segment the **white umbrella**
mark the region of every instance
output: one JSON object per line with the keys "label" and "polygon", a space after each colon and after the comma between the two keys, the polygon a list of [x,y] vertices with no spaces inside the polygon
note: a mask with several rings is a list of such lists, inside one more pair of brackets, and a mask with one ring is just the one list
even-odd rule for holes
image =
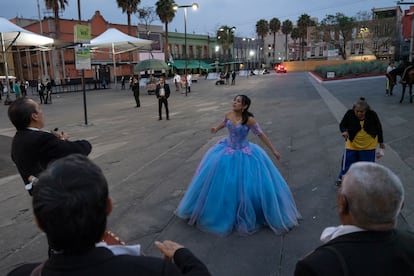
{"label": "white umbrella", "polygon": [[7,60],[6,55],[7,50],[12,46],[39,46],[50,45],[55,41],[51,38],[34,33],[24,29],[17,25],[2,17],[0,17],[0,34],[1,52],[3,56],[6,77],[7,83],[9,83],[8,68]]}
{"label": "white umbrella", "polygon": [[115,86],[117,82],[116,77],[116,68],[115,55],[130,51],[141,49],[150,49],[153,41],[130,36],[114,28],[109,28],[103,33],[95,38],[91,40],[90,44],[85,45],[92,48],[100,48],[111,49],[113,61],[114,70]]}

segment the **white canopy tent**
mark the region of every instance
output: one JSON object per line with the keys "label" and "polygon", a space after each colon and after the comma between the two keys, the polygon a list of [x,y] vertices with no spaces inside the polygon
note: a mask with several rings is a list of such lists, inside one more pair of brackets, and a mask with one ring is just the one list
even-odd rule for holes
{"label": "white canopy tent", "polygon": [[0,34],[1,52],[3,56],[4,63],[6,79],[7,83],[9,83],[9,78],[8,65],[7,61],[6,52],[13,46],[40,46],[51,45],[54,43],[54,39],[28,31],[0,16]]}
{"label": "white canopy tent", "polygon": [[109,28],[103,33],[95,38],[91,40],[90,44],[87,44],[86,46],[97,49],[101,49],[102,48],[111,50],[113,60],[115,83],[115,87],[117,83],[116,74],[116,66],[115,55],[135,50],[144,49],[150,49],[153,41],[130,36],[114,28]]}

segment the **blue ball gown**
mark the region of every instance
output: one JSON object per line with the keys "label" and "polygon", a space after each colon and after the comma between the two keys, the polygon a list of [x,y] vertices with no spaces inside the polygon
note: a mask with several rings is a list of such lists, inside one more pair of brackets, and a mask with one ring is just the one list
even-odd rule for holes
{"label": "blue ball gown", "polygon": [[228,120],[224,120],[229,132],[229,136],[221,140],[207,151],[198,167],[187,191],[175,213],[179,217],[188,220],[189,225],[195,225],[202,230],[224,236],[234,232],[243,235],[254,234],[261,226],[268,226],[277,234],[285,233],[298,224],[300,217],[290,190],[285,181],[269,157],[261,147],[248,141],[248,134],[250,129],[257,135],[263,133],[258,125],[250,126],[240,124],[234,125]]}

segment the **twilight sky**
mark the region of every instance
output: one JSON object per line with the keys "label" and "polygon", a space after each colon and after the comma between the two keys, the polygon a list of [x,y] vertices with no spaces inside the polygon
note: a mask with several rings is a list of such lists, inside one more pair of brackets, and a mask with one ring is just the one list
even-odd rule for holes
{"label": "twilight sky", "polygon": [[[388,0],[249,0],[174,0],[179,5],[188,5],[194,2],[199,3],[199,10],[195,11],[187,9],[187,33],[193,33],[214,35],[219,27],[223,25],[236,27],[235,35],[241,37],[255,37],[255,23],[261,19],[269,20],[275,17],[282,22],[287,19],[291,20],[294,25],[301,14],[305,13],[320,20],[329,14],[343,13],[347,16],[354,16],[360,11],[370,12],[372,8],[392,7],[396,5],[396,1]],[[90,19],[95,11],[99,10],[104,18],[111,23],[127,24],[127,16],[118,8],[116,0],[81,0],[81,13],[82,19]],[[44,0],[15,0],[7,1],[3,0],[1,5],[0,16],[9,19],[17,16],[27,18],[38,19],[38,2],[40,5],[40,12],[42,16],[52,12],[46,10],[44,6]],[[179,9],[174,19],[169,25],[169,31],[184,32],[184,9]],[[71,19],[77,19],[77,0],[68,0],[68,7],[61,13],[61,17]],[[146,7],[155,6],[156,0],[141,0],[139,7]],[[132,15],[132,24],[138,24],[139,20],[137,16]],[[408,5],[401,5],[402,10],[408,9]],[[162,23],[158,20],[151,24],[162,25]]]}

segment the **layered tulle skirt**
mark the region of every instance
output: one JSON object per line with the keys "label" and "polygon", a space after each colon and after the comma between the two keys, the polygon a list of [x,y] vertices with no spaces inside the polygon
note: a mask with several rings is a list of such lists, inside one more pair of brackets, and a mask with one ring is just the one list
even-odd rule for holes
{"label": "layered tulle skirt", "polygon": [[277,234],[285,233],[298,224],[300,215],[296,208],[291,192],[285,181],[271,160],[261,147],[253,143],[248,142],[247,146],[241,149],[233,149],[227,146],[225,138],[211,148],[204,156],[185,195],[176,211],[176,215],[187,220],[190,225],[195,225],[202,230],[224,236],[234,231],[243,235],[253,234],[261,227],[268,226]]}

